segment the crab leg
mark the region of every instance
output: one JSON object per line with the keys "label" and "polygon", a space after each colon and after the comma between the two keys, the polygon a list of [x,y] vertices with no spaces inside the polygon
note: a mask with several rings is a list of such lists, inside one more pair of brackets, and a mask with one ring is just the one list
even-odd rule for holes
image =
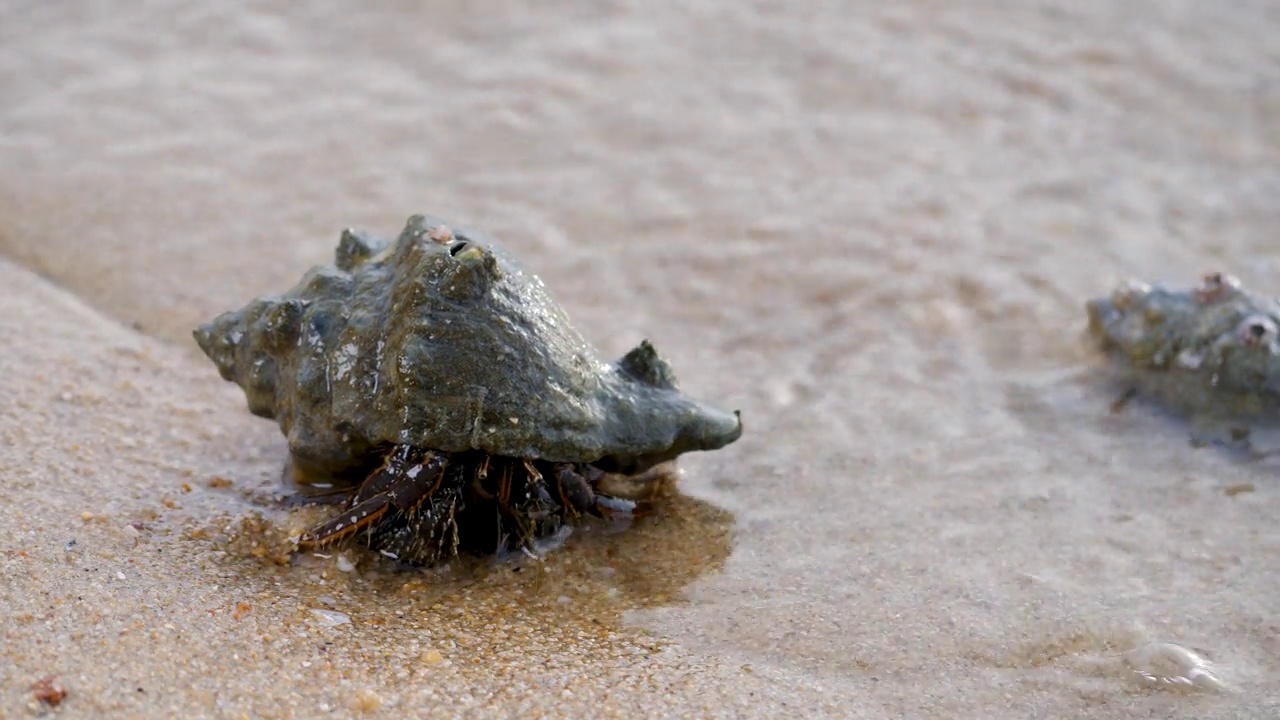
{"label": "crab leg", "polygon": [[310,529],[299,540],[299,545],[310,546],[332,543],[365,528],[373,527],[392,508],[406,514],[414,512],[440,486],[448,460],[447,455],[432,453],[420,462],[407,464],[412,454],[398,447],[395,452],[361,487],[352,499],[352,506],[335,517]]}
{"label": "crab leg", "polygon": [[567,464],[559,464],[554,467],[557,491],[563,505],[579,512],[587,513],[598,516],[602,516],[597,497],[588,480],[571,465]]}
{"label": "crab leg", "polygon": [[364,528],[373,526],[386,512],[390,505],[390,501],[386,494],[380,494],[359,503],[326,522],[311,528],[299,538],[299,546],[306,547],[322,545],[338,541]]}
{"label": "crab leg", "polygon": [[522,461],[525,470],[529,479],[539,485],[542,483],[543,478],[542,474],[534,464],[533,462],[528,459],[523,459]]}
{"label": "crab leg", "polygon": [[472,479],[469,486],[474,495],[479,498],[486,501],[491,501],[495,499],[495,495],[486,488],[484,484],[487,479],[492,458],[492,456],[486,455],[481,462],[477,464],[472,475]]}
{"label": "crab leg", "polygon": [[413,513],[438,489],[443,479],[448,462],[448,455],[431,452],[421,463],[407,469],[398,481],[386,492],[391,502],[399,511],[406,513]]}
{"label": "crab leg", "polygon": [[500,480],[497,496],[497,500],[501,507],[506,508],[509,504],[513,470],[510,465],[506,465],[503,469]]}
{"label": "crab leg", "polygon": [[369,474],[351,498],[350,503],[354,506],[384,493],[393,487],[399,477],[413,464],[421,461],[415,454],[414,449],[409,446],[400,445],[385,456],[382,464],[375,470]]}

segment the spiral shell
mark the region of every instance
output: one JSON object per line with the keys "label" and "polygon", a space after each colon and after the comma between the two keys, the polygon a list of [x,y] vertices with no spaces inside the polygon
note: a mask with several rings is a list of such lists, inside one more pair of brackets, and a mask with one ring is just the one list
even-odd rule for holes
{"label": "spiral shell", "polygon": [[673,370],[646,341],[615,363],[605,363],[575,329],[536,276],[526,271],[493,237],[416,214],[394,242],[351,231],[343,232],[332,266],[314,268],[282,295],[258,298],[199,327],[193,336],[224,377],[242,387],[252,413],[278,421],[296,462],[334,474],[358,466],[387,444],[407,444],[444,451],[480,450],[491,454],[568,462],[591,462],[606,470],[636,472],[688,451],[717,449],[739,438],[742,428],[738,414],[708,406],[679,392]]}

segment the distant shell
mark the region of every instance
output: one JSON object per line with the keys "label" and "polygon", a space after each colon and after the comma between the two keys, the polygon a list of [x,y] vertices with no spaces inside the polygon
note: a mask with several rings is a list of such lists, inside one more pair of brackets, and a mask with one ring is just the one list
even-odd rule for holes
{"label": "distant shell", "polygon": [[401,443],[445,451],[479,450],[499,455],[571,462],[592,462],[607,470],[631,471],[648,467],[687,451],[716,449],[736,440],[743,429],[738,415],[705,405],[677,391],[674,373],[646,341],[615,363],[604,363],[571,324],[537,277],[526,271],[494,238],[426,216],[413,216],[397,240],[390,243],[364,234],[345,231],[337,249],[335,266],[315,267],[284,295],[259,298],[196,329],[195,339],[224,377],[242,386],[252,413],[279,421],[295,459],[317,469],[338,472],[361,464],[380,444]]}
{"label": "distant shell", "polygon": [[1280,409],[1280,344],[1276,329],[1280,319],[1280,300],[1247,291],[1234,276],[1210,272],[1197,287],[1178,289],[1132,281],[1120,285],[1109,297],[1090,300],[1087,304],[1090,334],[1117,357],[1144,389],[1153,390],[1183,410],[1245,416],[1275,415]]}

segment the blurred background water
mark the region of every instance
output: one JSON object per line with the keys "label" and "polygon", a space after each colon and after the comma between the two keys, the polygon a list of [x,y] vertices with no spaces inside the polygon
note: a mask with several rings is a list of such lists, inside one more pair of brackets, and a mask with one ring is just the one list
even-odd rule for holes
{"label": "blurred background water", "polygon": [[[1113,390],[1092,373],[1098,361],[1081,342],[1084,301],[1129,275],[1192,285],[1205,270],[1231,270],[1262,291],[1278,291],[1280,204],[1280,8],[1269,2],[848,2],[459,2],[351,4],[7,1],[0,10],[0,250],[125,324],[186,348],[193,325],[258,293],[288,288],[309,264],[327,261],[344,226],[393,235],[410,213],[427,212],[490,229],[540,274],[586,336],[613,357],[647,336],[673,362],[687,391],[742,410],[748,432],[735,447],[685,461],[685,492],[735,514],[732,553],[685,589],[689,603],[635,610],[627,622],[830,699],[830,713],[872,717],[1264,717],[1280,708],[1275,466],[1233,464],[1140,407],[1112,416]],[[1214,662],[1227,691],[1159,679],[1194,675],[1195,657]]]}

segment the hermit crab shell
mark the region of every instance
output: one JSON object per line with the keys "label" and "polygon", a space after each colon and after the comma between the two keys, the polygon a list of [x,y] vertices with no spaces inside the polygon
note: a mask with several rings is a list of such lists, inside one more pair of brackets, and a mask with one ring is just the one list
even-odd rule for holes
{"label": "hermit crab shell", "polygon": [[1280,420],[1280,299],[1245,290],[1234,276],[1216,272],[1205,275],[1199,287],[1174,288],[1131,280],[1118,286],[1111,295],[1086,302],[1090,334],[1122,362],[1128,379],[1144,390],[1158,394],[1182,411]]}
{"label": "hermit crab shell", "polygon": [[194,338],[225,378],[243,388],[252,413],[278,421],[296,462],[312,470],[336,473],[359,466],[386,444],[406,444],[449,452],[476,450],[498,455],[568,462],[590,462],[612,472],[637,472],[688,451],[717,449],[737,439],[743,430],[739,416],[698,402],[677,390],[674,373],[646,341],[615,363],[604,363],[571,324],[537,277],[524,269],[496,240],[478,231],[448,226],[438,218],[415,215],[392,243],[347,230],[337,249],[335,266],[315,267],[285,294],[256,299],[240,310],[225,313],[196,329]]}

